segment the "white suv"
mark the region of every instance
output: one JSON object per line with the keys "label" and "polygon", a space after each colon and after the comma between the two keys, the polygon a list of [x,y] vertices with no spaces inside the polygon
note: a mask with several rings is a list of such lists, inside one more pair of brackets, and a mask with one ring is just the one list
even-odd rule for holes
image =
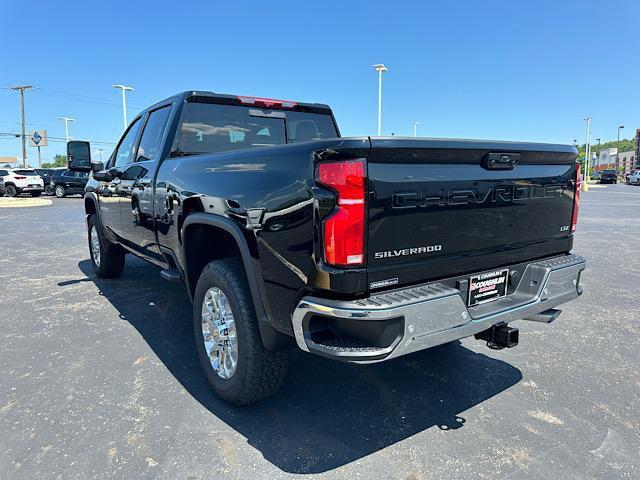
{"label": "white suv", "polygon": [[32,169],[0,169],[0,179],[4,184],[4,189],[7,196],[15,197],[23,193],[29,193],[31,196],[36,197],[40,195],[44,189],[44,183],[41,177]]}

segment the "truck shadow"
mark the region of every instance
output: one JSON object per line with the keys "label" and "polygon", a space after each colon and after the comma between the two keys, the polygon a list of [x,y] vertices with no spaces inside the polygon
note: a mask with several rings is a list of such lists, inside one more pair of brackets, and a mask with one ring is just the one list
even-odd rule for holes
{"label": "truck shadow", "polygon": [[191,320],[192,308],[182,285],[168,283],[160,278],[157,270],[140,260],[128,257],[126,270],[118,281],[98,279],[94,274],[89,260],[80,261],[79,268],[99,289],[101,293],[120,313],[120,317],[136,328],[160,360],[189,393],[213,414],[236,430],[270,462],[285,472],[304,474],[325,472],[357,460],[431,427],[447,430],[463,427],[465,420],[461,413],[516,384],[522,377],[521,372],[511,365],[465,348],[458,342],[379,364],[364,366],[342,364],[298,351],[292,352],[289,373],[283,389],[273,397],[254,405],[239,408],[230,406],[217,399],[202,376],[194,348]]}

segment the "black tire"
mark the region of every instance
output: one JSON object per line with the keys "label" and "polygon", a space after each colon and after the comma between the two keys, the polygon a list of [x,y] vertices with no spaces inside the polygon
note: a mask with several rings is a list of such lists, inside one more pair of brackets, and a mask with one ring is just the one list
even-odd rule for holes
{"label": "black tire", "polygon": [[57,198],[63,198],[67,195],[66,190],[62,185],[56,185],[54,189],[54,193]]}
{"label": "black tire", "polygon": [[52,186],[51,185],[47,185],[44,191],[45,195],[51,196],[54,195],[54,191]]}
{"label": "black tire", "polygon": [[16,187],[13,185],[6,185],[6,196],[11,197],[16,197],[18,196],[18,192]]}
{"label": "black tire", "polygon": [[[95,272],[98,277],[105,278],[113,278],[117,277],[122,273],[125,263],[125,253],[121,246],[111,243],[104,235],[101,226],[95,214],[90,215],[87,223],[88,227],[88,238],[90,258]],[[94,258],[94,253],[92,247],[92,229],[95,228],[99,244],[98,263]]]}
{"label": "black tire", "polygon": [[42,192],[30,192],[30,195],[33,197],[38,197],[40,196]]}
{"label": "black tire", "polygon": [[[210,262],[203,270],[198,281],[195,292],[193,318],[196,347],[200,363],[206,378],[218,397],[227,402],[237,405],[249,404],[273,394],[280,388],[285,378],[288,364],[288,351],[270,352],[263,347],[249,286],[242,261],[238,258],[228,258]],[[235,371],[229,379],[221,378],[212,366],[209,355],[205,348],[202,327],[202,307],[205,295],[211,287],[216,287],[222,291],[227,298],[235,321],[237,340],[237,363]]]}

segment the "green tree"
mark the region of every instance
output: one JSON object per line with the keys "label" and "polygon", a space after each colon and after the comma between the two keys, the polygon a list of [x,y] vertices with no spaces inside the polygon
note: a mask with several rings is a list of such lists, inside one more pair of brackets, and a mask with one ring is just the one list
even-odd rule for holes
{"label": "green tree", "polygon": [[53,162],[46,162],[42,164],[43,169],[44,168],[51,168],[66,167],[67,165],[67,156],[65,155],[57,154],[54,158]]}
{"label": "green tree", "polygon": [[[596,143],[591,145],[591,150],[592,154],[598,155],[600,151],[610,148],[617,148],[619,153],[622,152],[633,151],[635,147],[634,144],[634,140],[625,139],[618,141],[611,141],[603,143],[599,145]],[[578,157],[582,159],[585,157],[586,148],[586,144],[584,144],[577,146],[578,150],[579,150]]]}

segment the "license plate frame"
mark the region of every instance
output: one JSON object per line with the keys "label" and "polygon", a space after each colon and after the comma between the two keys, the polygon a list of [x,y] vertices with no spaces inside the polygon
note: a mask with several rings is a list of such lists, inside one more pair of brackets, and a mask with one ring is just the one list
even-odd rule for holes
{"label": "license plate frame", "polygon": [[469,286],[467,300],[467,305],[470,307],[476,306],[495,301],[506,296],[509,274],[509,269],[499,269],[474,275],[469,277]]}

